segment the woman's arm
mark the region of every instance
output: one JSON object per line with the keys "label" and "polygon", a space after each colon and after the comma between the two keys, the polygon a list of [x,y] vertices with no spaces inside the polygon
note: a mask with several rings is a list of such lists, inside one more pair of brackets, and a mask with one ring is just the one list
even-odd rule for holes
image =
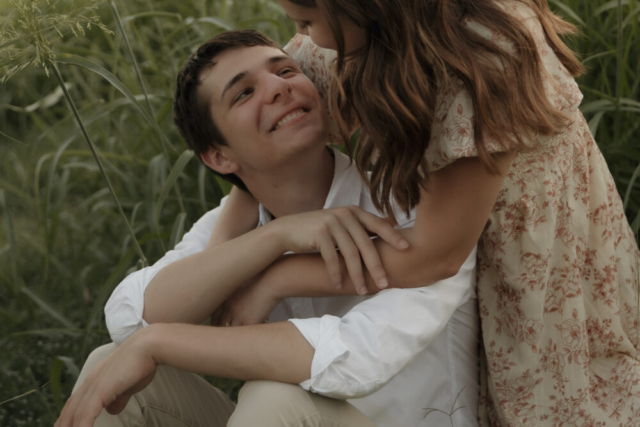
{"label": "woman's arm", "polygon": [[[477,157],[461,159],[429,175],[428,190],[421,191],[421,201],[417,208],[415,227],[399,230],[409,243],[409,248],[400,252],[378,238],[374,243],[388,277],[390,286],[400,288],[421,287],[455,275],[477,243],[497,198],[507,172],[514,158],[515,153],[503,153],[495,157],[499,173],[494,175],[488,172]],[[333,288],[320,258],[316,254],[290,256],[275,263],[264,273],[263,279],[269,283],[278,298],[294,296],[305,297],[319,297],[357,293],[349,277],[345,279],[343,289],[337,290]],[[369,294],[380,291],[368,273],[365,281]]]}
{"label": "woman's arm", "polygon": [[[374,242],[384,268],[388,275],[390,287],[411,288],[426,286],[456,275],[475,247],[515,154],[502,154],[496,157],[499,172],[496,176],[488,173],[477,158],[462,159],[432,174],[429,179],[429,191],[423,191],[414,227],[398,230],[411,243],[408,249],[399,251],[379,239]],[[235,294],[226,302],[224,312],[218,320],[218,324],[245,325],[263,322],[282,299],[289,297],[321,297],[362,294],[374,294],[382,290],[368,273],[366,277],[366,288],[357,288],[347,276],[341,289],[331,287],[331,280],[321,259],[315,254],[281,256],[250,284]]]}
{"label": "woman's arm", "polygon": [[226,203],[221,212],[207,244],[207,248],[211,248],[234,239],[256,228],[259,220],[259,203],[251,194],[238,188],[233,185]]}
{"label": "woman's arm", "polygon": [[[153,279],[144,293],[144,320],[148,323],[201,323],[212,313],[234,292],[263,270],[285,252],[290,251],[298,253],[318,250],[331,273],[332,283],[341,283],[346,277],[341,276],[335,244],[345,253],[349,253],[343,270],[355,278],[356,286],[364,286],[361,257],[379,281],[384,275],[378,255],[368,236],[367,231],[378,234],[399,249],[407,246],[402,237],[390,224],[371,214],[355,207],[324,210],[285,216],[224,243],[217,243],[229,236],[215,231],[206,249],[189,257],[181,259],[163,268]],[[242,229],[234,223],[234,218],[244,218],[241,210],[239,215],[232,210],[220,214],[233,230]],[[235,203],[230,198],[229,202],[235,209],[253,205],[250,199]],[[223,224],[216,224],[216,228],[221,228]]]}
{"label": "woman's arm", "polygon": [[298,383],[310,378],[311,363],[314,351],[294,325],[288,322],[234,328],[214,328],[206,326],[177,324],[160,324],[151,326],[137,332],[91,372],[85,381],[67,402],[55,427],[90,427],[103,408],[114,414],[122,411],[133,394],[145,388],[152,380],[158,365],[165,365],[190,372],[245,380],[262,379],[293,383]]}

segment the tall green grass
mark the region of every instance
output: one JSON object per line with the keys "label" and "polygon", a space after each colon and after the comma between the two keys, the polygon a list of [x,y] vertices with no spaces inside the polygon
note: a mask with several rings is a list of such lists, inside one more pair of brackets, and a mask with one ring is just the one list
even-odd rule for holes
{"label": "tall green grass", "polygon": [[[166,0],[103,0],[95,12],[113,35],[94,27],[74,38],[68,28],[62,40],[46,26],[41,36],[47,37],[55,54],[47,70],[29,65],[0,87],[0,325],[0,402],[19,397],[0,405],[0,426],[51,426],[89,350],[108,341],[101,309],[116,283],[147,260],[152,263],[177,243],[195,220],[217,204],[229,185],[213,178],[187,151],[171,121],[172,84],[182,62],[193,49],[213,35],[228,28],[258,28],[283,44],[293,35],[294,28],[273,0],[187,0],[175,3]],[[581,29],[584,35],[571,41],[590,71],[578,81],[585,95],[582,107],[624,199],[626,213],[636,232],[640,225],[640,57],[640,3],[634,0],[615,0],[609,3],[573,0],[553,1],[551,6]],[[24,40],[10,45],[0,39],[0,50],[18,49],[21,55],[1,56],[5,71],[25,58],[35,57],[36,49]],[[63,14],[89,1],[51,0],[51,6],[40,0],[41,14]],[[16,20],[15,8],[4,0],[0,4],[0,31]],[[91,141],[113,188],[113,196],[87,142]],[[212,378],[217,385],[233,395],[239,383]]]}

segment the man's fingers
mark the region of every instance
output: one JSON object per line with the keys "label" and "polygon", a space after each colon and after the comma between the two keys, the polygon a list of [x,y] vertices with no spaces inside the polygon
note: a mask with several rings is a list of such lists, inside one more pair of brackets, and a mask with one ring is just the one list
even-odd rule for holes
{"label": "man's fingers", "polygon": [[99,415],[103,408],[102,402],[96,397],[98,396],[92,395],[93,398],[88,401],[83,402],[82,408],[80,408],[80,412],[75,416],[73,427],[92,427],[96,419]]}
{"label": "man's fingers", "polygon": [[318,244],[320,253],[326,265],[330,279],[336,289],[342,289],[342,277],[340,269],[340,264],[336,249],[332,240],[326,233],[318,237]]}

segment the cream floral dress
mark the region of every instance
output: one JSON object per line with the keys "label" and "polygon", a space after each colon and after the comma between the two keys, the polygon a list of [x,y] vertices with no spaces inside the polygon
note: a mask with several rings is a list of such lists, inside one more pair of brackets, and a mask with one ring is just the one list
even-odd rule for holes
{"label": "cream floral dress", "polygon": [[[516,154],[479,243],[478,292],[484,349],[481,353],[481,395],[480,420],[482,426],[552,426],[557,427],[640,426],[640,347],[638,289],[640,256],[637,243],[624,214],[621,200],[607,166],[578,107],[582,99],[578,86],[548,45],[539,21],[533,11],[521,3],[504,3],[505,10],[525,23],[537,43],[544,66],[546,91],[555,106],[573,119],[558,136],[537,138],[534,148]],[[431,173],[460,158],[477,156],[472,126],[473,108],[469,93],[460,84],[447,92],[442,91],[438,97],[430,144],[426,154]],[[286,48],[326,96],[330,75],[328,70],[333,55],[316,47],[306,37],[296,36]],[[476,25],[477,31],[501,44],[501,36]],[[501,151],[500,147],[488,143],[490,151]]]}

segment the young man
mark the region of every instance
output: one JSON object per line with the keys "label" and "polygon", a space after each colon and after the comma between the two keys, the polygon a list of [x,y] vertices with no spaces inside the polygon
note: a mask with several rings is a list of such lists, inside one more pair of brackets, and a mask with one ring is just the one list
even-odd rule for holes
{"label": "young man", "polygon": [[[475,423],[477,396],[477,355],[478,319],[473,287],[475,280],[475,250],[455,276],[423,288],[385,290],[374,296],[354,296],[363,284],[360,253],[373,277],[384,286],[385,277],[362,225],[402,250],[401,236],[379,219],[358,172],[342,153],[326,148],[328,119],[318,92],[296,63],[267,38],[254,31],[232,31],[213,38],[189,58],[179,77],[174,104],[176,122],[189,145],[211,169],[249,191],[260,203],[258,213],[248,211],[246,218],[219,219],[221,207],[204,215],[176,248],[155,264],[127,277],[114,292],[106,307],[107,324],[115,344],[104,346],[92,353],[56,426],[91,425],[99,413],[97,425],[140,425],[146,422],[162,425],[267,426],[293,425],[390,427],[450,424],[466,427]],[[323,270],[317,274],[341,279],[335,263],[335,241],[344,256],[339,261],[353,279],[339,289],[311,287],[302,277],[283,282],[272,282],[279,263],[260,273],[286,251],[303,252],[318,248],[328,262],[330,274]],[[241,391],[236,409],[226,396],[195,375],[184,371],[250,380]],[[222,323],[251,325],[227,328],[197,326],[227,299],[232,316]],[[237,232],[214,227],[219,220],[242,229],[252,224],[257,217],[259,227],[233,240]],[[256,325],[272,312],[270,322],[287,319],[291,321]],[[412,226],[412,219],[399,219],[400,227]],[[99,412],[105,407],[118,417]],[[306,255],[291,255],[304,262]]]}

